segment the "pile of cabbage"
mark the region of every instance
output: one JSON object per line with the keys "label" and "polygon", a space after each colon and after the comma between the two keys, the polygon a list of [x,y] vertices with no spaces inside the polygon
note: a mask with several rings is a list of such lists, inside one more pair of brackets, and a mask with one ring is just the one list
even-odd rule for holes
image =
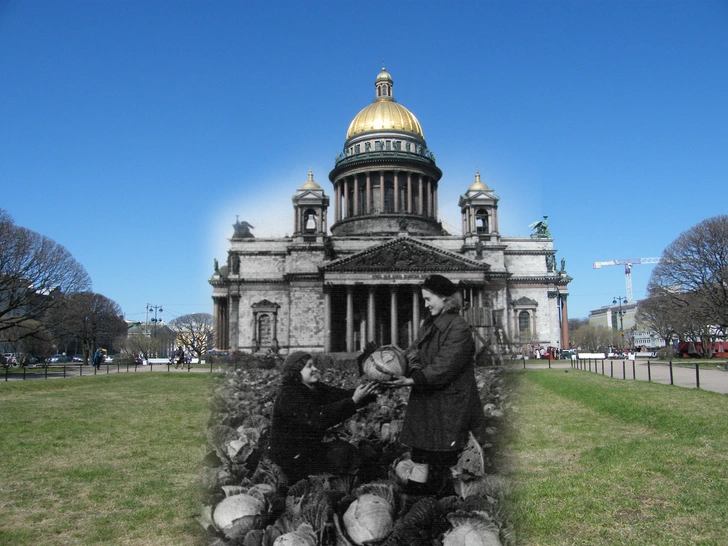
{"label": "pile of cabbage", "polygon": [[[200,520],[208,535],[210,546],[361,546],[365,545],[406,546],[507,546],[515,543],[505,504],[509,484],[495,466],[498,435],[510,398],[497,369],[478,369],[476,374],[493,442],[484,444],[486,468],[462,465],[454,469],[455,495],[440,498],[407,494],[405,489],[408,452],[398,441],[409,389],[389,390],[353,418],[331,431],[331,438],[345,439],[357,445],[373,463],[353,474],[344,476],[318,475],[291,485],[279,467],[261,455],[270,433],[270,416],[279,384],[277,371],[249,368],[228,373],[216,392],[208,435],[209,449],[203,479],[207,499]],[[325,383],[352,389],[359,380],[357,372],[328,369],[323,372]]]}

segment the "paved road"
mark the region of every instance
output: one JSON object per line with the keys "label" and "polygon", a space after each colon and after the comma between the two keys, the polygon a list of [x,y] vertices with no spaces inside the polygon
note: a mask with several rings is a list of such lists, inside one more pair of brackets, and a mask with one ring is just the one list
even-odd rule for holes
{"label": "paved road", "polygon": [[[619,379],[649,381],[669,385],[671,384],[669,363],[661,361],[654,361],[648,362],[644,360],[615,360],[607,359],[603,360],[580,361],[579,368]],[[718,363],[725,364],[722,360],[716,363],[716,368],[701,367],[697,375],[695,368],[686,366],[683,360],[680,366],[672,365],[672,385],[688,388],[696,388],[699,380],[699,388],[705,390],[728,395],[728,371],[724,371],[717,368]],[[553,361],[550,367],[560,369],[568,369],[572,367],[571,362],[567,361]],[[548,367],[548,362],[526,361],[526,365],[528,369]]]}

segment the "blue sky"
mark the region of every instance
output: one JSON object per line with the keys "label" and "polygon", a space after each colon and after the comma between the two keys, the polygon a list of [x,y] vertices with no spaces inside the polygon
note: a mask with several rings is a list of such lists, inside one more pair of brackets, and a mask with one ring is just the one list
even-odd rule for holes
{"label": "blue sky", "polygon": [[[118,302],[129,320],[145,320],[145,304],[163,305],[165,321],[191,312],[211,312],[213,258],[224,261],[236,215],[252,224],[257,237],[286,235],[292,231],[291,197],[312,168],[315,180],[331,195],[329,175],[352,118],[374,98],[374,79],[384,63],[394,80],[394,97],[417,116],[443,173],[439,193],[440,214],[447,223],[460,228],[458,197],[473,182],[476,169],[499,197],[500,232],[508,236],[529,236],[529,224],[548,214],[558,264],[563,257],[570,275],[570,317],[580,317],[626,293],[622,267],[592,268],[593,261],[658,256],[680,233],[708,217],[726,213],[728,159],[728,1],[572,1],[356,2],[310,1],[0,1],[0,204],[17,222],[62,243],[90,273],[94,290]],[[653,265],[638,265],[633,268],[634,296],[642,299]]]}

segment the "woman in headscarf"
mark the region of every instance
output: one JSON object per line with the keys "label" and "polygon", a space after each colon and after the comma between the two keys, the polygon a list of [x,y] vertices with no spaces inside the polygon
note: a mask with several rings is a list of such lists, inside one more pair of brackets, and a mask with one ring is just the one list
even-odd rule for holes
{"label": "woman in headscarf", "polygon": [[439,494],[450,482],[450,467],[456,465],[460,453],[469,441],[469,432],[473,431],[476,438],[480,435],[485,419],[483,407],[479,397],[474,371],[475,346],[470,327],[460,313],[461,301],[457,286],[444,276],[432,275],[426,278],[422,286],[422,297],[430,314],[425,320],[416,340],[405,352],[408,363],[407,376],[390,383],[394,386],[412,386],[400,441],[411,448],[411,455],[414,466],[408,485],[410,492],[420,494]]}
{"label": "woman in headscarf", "polygon": [[358,454],[355,447],[345,442],[322,442],[327,430],[354,415],[359,408],[374,400],[377,386],[373,383],[362,384],[351,390],[337,388],[321,383],[321,376],[310,353],[295,351],[288,355],[283,364],[282,385],[273,410],[271,441],[268,450],[269,458],[281,467],[292,484],[313,474],[346,472],[355,467]]}

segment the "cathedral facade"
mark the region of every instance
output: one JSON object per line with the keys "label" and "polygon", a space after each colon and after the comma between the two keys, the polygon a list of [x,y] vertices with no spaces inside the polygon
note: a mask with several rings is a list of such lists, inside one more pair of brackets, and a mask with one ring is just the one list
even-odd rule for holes
{"label": "cathedral facade", "polygon": [[528,355],[535,347],[568,347],[567,297],[569,280],[563,260],[558,270],[552,240],[545,217],[528,239],[502,236],[499,231],[498,198],[476,172],[474,181],[458,199],[462,217],[462,235],[449,234],[438,220],[438,185],[442,176],[416,117],[393,98],[393,79],[384,68],[375,79],[375,99],[351,121],[343,148],[328,178],[333,186],[330,197],[314,179],[312,171],[292,199],[293,236],[282,238],[255,238],[246,222],[236,222],[225,265],[216,268],[209,281],[213,289],[215,345],[218,349],[250,352],[299,350],[335,352],[358,352],[368,341],[405,347],[414,339],[424,315],[420,286],[427,275],[443,274],[460,285],[464,316],[472,326],[478,346],[490,345],[505,353]]}

